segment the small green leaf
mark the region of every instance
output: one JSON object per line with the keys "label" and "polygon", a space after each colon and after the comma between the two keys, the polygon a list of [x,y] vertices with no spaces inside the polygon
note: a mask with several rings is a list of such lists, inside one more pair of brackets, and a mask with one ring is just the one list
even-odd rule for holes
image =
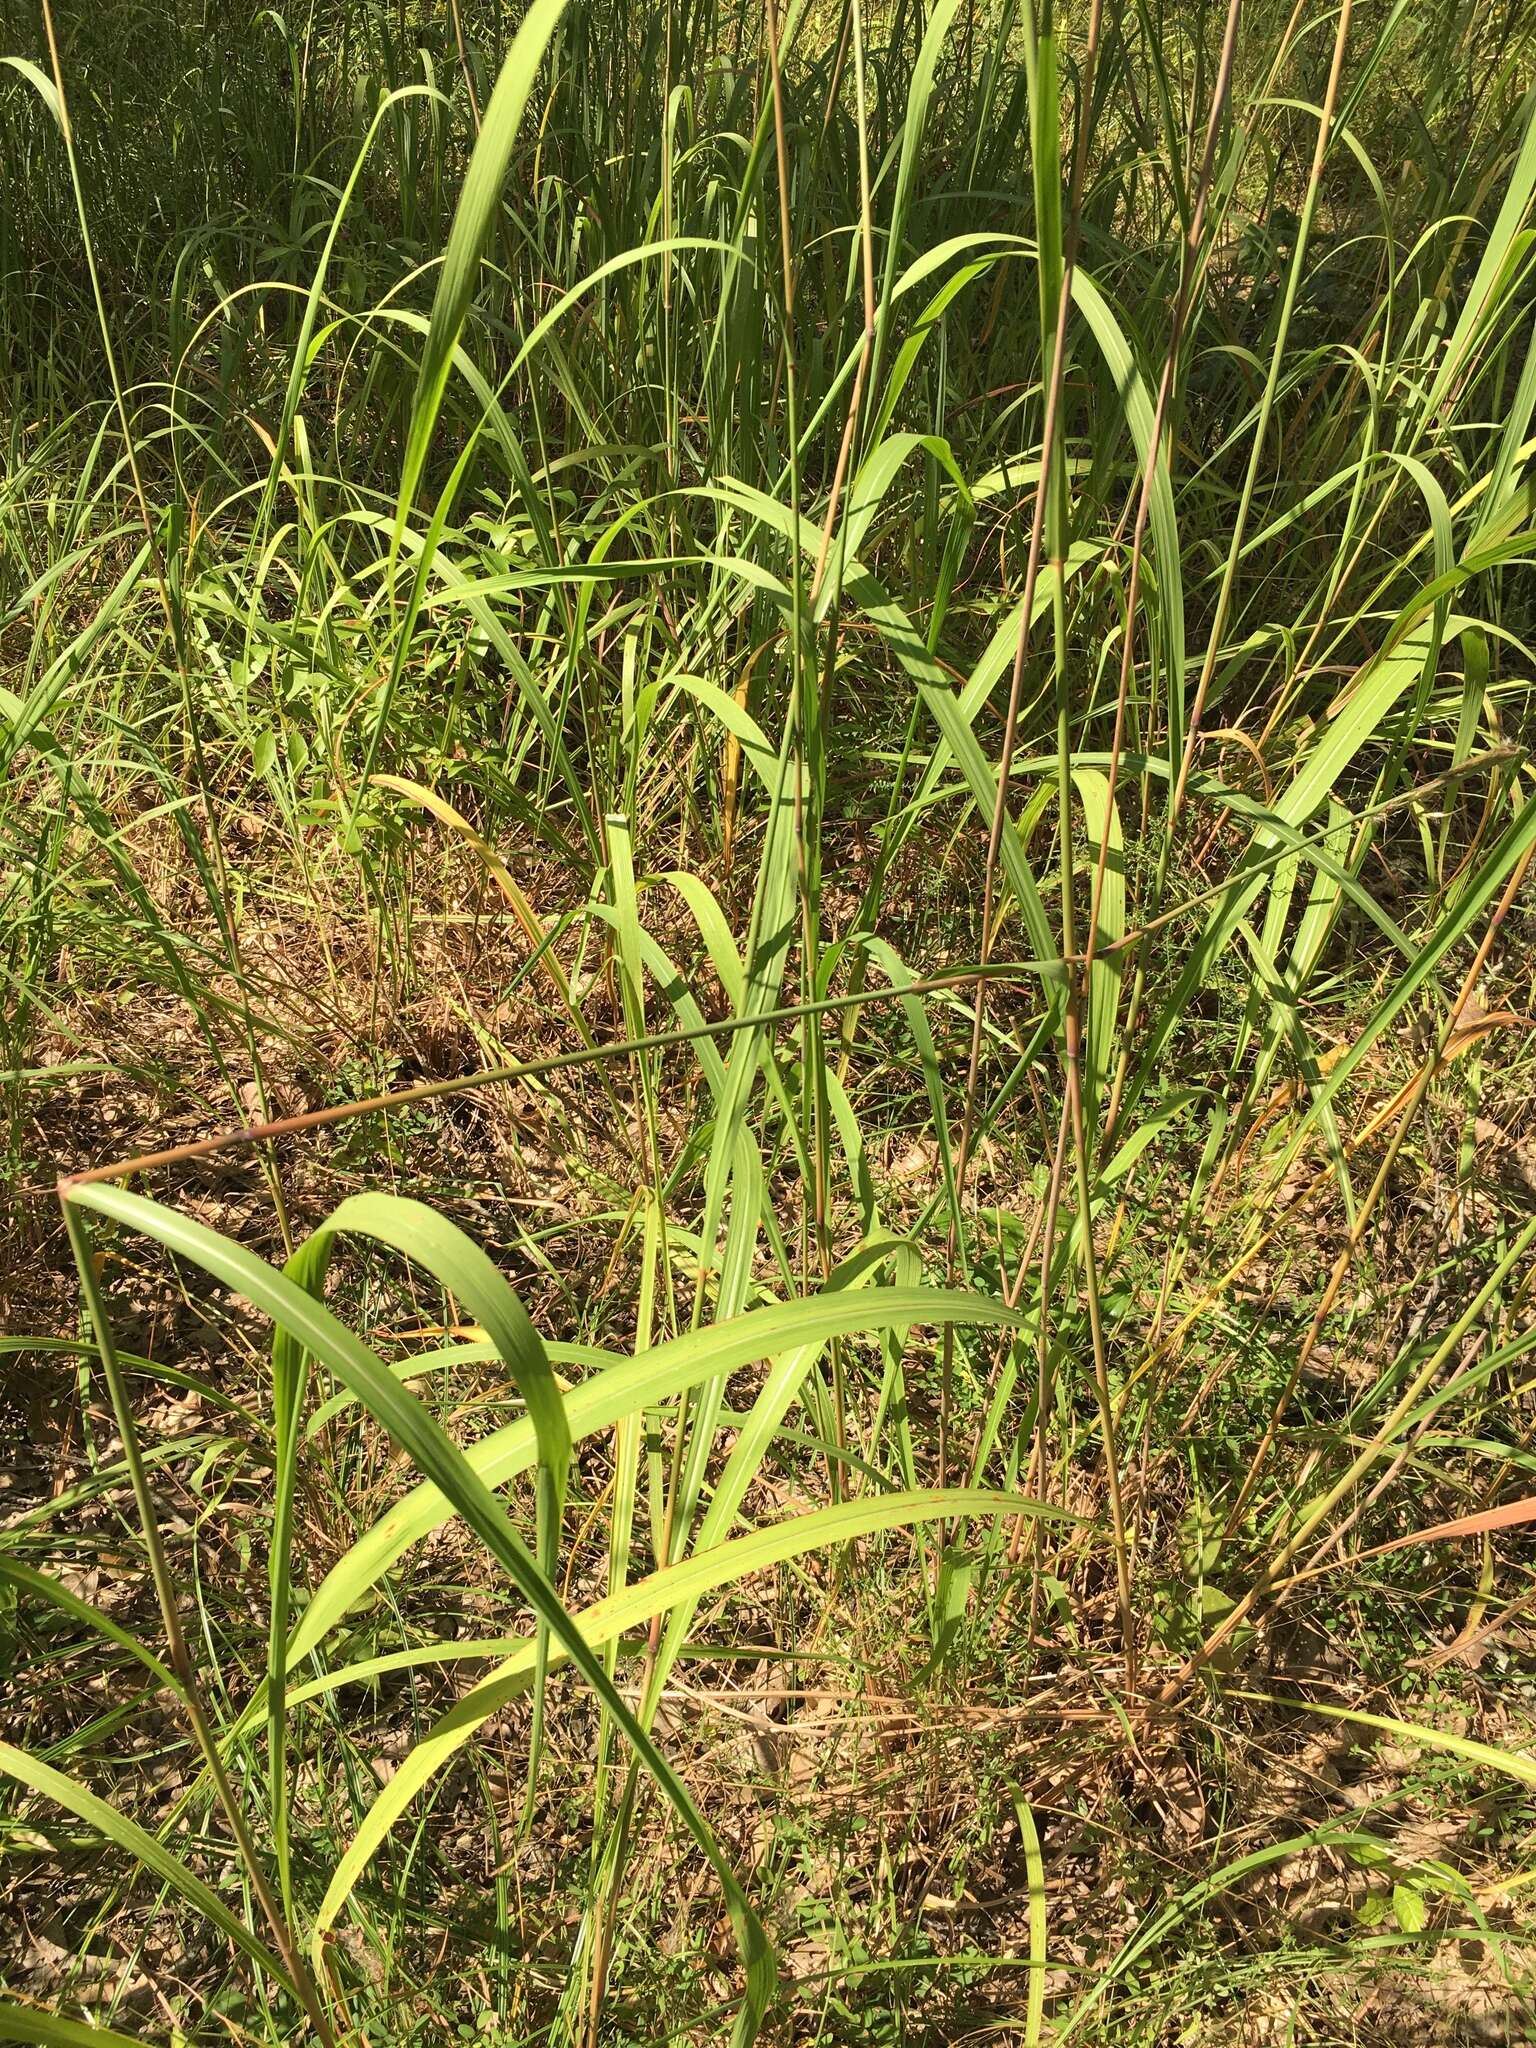
{"label": "small green leaf", "polygon": [[1427,1906],[1423,1895],[1416,1887],[1400,1881],[1393,1886],[1391,1897],[1392,1914],[1400,1930],[1406,1934],[1419,1934],[1427,1926]]}

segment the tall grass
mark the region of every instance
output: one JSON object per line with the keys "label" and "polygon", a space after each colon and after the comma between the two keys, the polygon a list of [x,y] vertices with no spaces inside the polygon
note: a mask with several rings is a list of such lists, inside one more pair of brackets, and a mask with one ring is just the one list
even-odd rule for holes
{"label": "tall grass", "polygon": [[[0,1049],[14,1186],[12,1358],[48,1389],[54,1481],[26,1487],[0,1547],[11,1676],[7,1827],[29,1901],[44,1843],[70,1862],[79,1949],[45,1999],[17,1967],[0,2034],[406,2040],[479,2024],[499,2038],[869,2037],[867,1972],[891,1984],[892,2039],[958,2036],[975,2018],[904,2003],[962,1966],[1009,2039],[1178,2038],[1191,1992],[1241,2014],[1249,1957],[1191,1963],[1226,1896],[1306,1849],[1393,1874],[1398,1934],[1419,1955],[1472,1924],[1510,1953],[1491,1899],[1344,1814],[1215,1819],[1181,1872],[1137,1878],[1118,1941],[1053,1963],[1064,1788],[1189,1743],[1213,1787],[1228,1743],[1289,1740],[1331,1713],[1524,1798],[1536,1772],[1508,1715],[1487,1741],[1411,1676],[1528,1592],[1531,1241],[1523,1160],[1535,374],[1536,70],[1523,9],[1471,5],[977,6],[483,4],[81,9],[10,0],[0,110],[8,448],[0,489]],[[1028,1950],[911,1948],[924,1894],[868,1912],[820,1972],[791,1969],[800,1808],[769,1781],[784,1843],[757,1846],[679,1725],[685,1677],[781,1657],[787,1700],[831,1657],[845,1705],[894,1669],[916,1703],[988,1698]],[[86,2029],[90,1928],[178,1937],[118,1974]],[[1039,1686],[1060,1773],[1021,1789],[1014,1690]],[[488,1858],[477,1897],[444,1890],[445,1830],[467,1796]],[[1302,1958],[1309,1984],[1370,1963],[1363,1928]],[[992,1839],[976,1787],[946,1854],[965,1864]],[[144,1748],[174,1759],[159,1809],[135,1820]],[[1510,1806],[1493,1852],[1517,1885],[1530,1810]],[[1324,1681],[1298,1650],[1310,1631],[1354,1640]],[[445,1612],[436,1557],[491,1633]],[[122,1854],[84,1878],[82,1843]]]}

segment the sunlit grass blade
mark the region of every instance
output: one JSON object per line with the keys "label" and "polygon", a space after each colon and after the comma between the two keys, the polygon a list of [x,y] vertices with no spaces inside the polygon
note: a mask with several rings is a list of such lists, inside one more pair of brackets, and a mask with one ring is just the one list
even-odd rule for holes
{"label": "sunlit grass blade", "polygon": [[[1051,1513],[1020,1497],[981,1490],[955,1489],[887,1494],[833,1505],[693,1554],[577,1613],[573,1619],[587,1645],[594,1651],[668,1613],[693,1614],[700,1599],[790,1558],[848,1543],[873,1533],[961,1515],[972,1517]],[[412,1800],[492,1716],[528,1690],[534,1681],[535,1650],[529,1645],[484,1678],[414,1746],[376,1799],[336,1870],[318,1914],[321,1932],[333,1925],[383,1841]]]}
{"label": "sunlit grass blade", "polygon": [[[69,1201],[132,1226],[226,1280],[287,1330],[313,1360],[347,1384],[419,1469],[455,1507],[528,1601],[540,1626],[558,1640],[618,1724],[716,1873],[734,1923],[746,1970],[746,1988],[736,2034],[743,2043],[754,2037],[777,1977],[772,1950],[736,1876],[692,1798],[585,1644],[552,1584],[507,1518],[502,1506],[433,1417],[325,1307],[261,1260],[182,1215],[119,1188],[100,1184],[71,1190]],[[373,1234],[388,1226],[381,1197],[354,1197]],[[315,1963],[323,1963],[317,1937]]]}

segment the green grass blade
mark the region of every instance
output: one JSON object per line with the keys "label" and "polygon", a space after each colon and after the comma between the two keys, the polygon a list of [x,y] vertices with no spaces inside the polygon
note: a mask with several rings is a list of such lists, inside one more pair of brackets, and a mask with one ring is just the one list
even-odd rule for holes
{"label": "green grass blade", "polygon": [[292,1982],[279,1960],[211,1888],[142,1827],[75,1780],[10,1743],[0,1740],[0,1772],[31,1792],[64,1808],[187,1902],[279,1984],[293,1991]]}
{"label": "green grass blade", "polygon": [[396,517],[396,546],[412,510],[443,401],[454,351],[478,281],[482,251],[489,236],[524,112],[551,37],[565,9],[566,0],[533,0],[516,33],[486,110],[464,180],[443,260],[422,357],[404,455]]}
{"label": "green grass blade", "polygon": [[[745,1995],[735,2034],[741,2043],[754,2039],[777,1979],[772,1948],[736,1876],[692,1798],[587,1647],[551,1583],[511,1525],[498,1501],[431,1415],[351,1332],[307,1293],[242,1248],[170,1210],[120,1188],[99,1184],[70,1189],[70,1201],[113,1217],[225,1279],[259,1309],[282,1322],[315,1359],[349,1386],[417,1467],[450,1500],[532,1606],[539,1623],[552,1632],[623,1731],[716,1874],[726,1898],[746,1969]],[[317,1944],[316,1968],[324,1967]]]}

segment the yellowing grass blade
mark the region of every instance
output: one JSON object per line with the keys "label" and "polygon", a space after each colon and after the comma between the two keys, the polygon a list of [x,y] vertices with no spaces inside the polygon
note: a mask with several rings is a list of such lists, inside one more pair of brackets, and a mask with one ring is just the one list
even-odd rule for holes
{"label": "yellowing grass blade", "polygon": [[1029,1971],[1024,2030],[1024,2048],[1038,2048],[1042,2033],[1047,1959],[1047,1905],[1044,1864],[1039,1834],[1032,1810],[1022,1792],[1014,1785],[1012,1792],[1015,1810],[1024,1847],[1029,1895]]}
{"label": "yellowing grass blade", "polygon": [[1536,1758],[1435,1728],[1361,1710],[1339,1707],[1313,1701],[1244,1691],[1235,1696],[1265,1704],[1280,1706],[1382,1731],[1400,1740],[1443,1752],[1536,1789]]}
{"label": "yellowing grass blade", "polygon": [[534,955],[587,1044],[593,1043],[561,965],[556,957],[534,907],[496,850],[454,805],[424,784],[394,774],[376,773],[370,778],[373,785],[391,790],[423,808],[460,836],[470,847],[508,903],[528,939]]}

